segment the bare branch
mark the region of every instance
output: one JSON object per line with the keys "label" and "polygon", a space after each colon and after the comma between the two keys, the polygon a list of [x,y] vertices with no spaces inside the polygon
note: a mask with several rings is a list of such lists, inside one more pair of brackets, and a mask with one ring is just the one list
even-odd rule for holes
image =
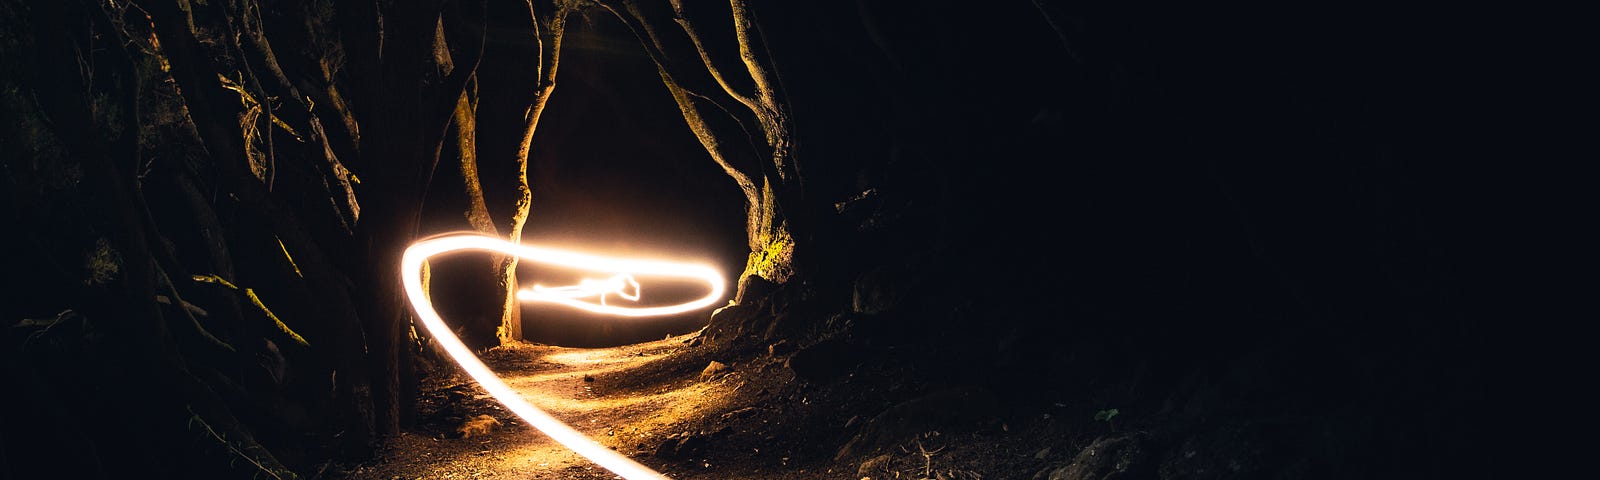
{"label": "bare branch", "polygon": [[728,82],[709,54],[701,38],[684,12],[682,0],[671,0],[675,21],[690,39],[706,68],[708,72],[722,89],[729,95],[752,110],[757,111],[761,108],[752,96],[736,91]]}
{"label": "bare branch", "polygon": [[[773,73],[765,66],[753,47],[754,43],[751,30],[757,28],[744,0],[730,0],[734,26],[738,41],[741,59],[755,84],[758,98],[762,101],[763,107],[773,114],[777,113],[775,81]],[[765,50],[765,42],[760,44]],[[770,58],[769,52],[766,56]]]}

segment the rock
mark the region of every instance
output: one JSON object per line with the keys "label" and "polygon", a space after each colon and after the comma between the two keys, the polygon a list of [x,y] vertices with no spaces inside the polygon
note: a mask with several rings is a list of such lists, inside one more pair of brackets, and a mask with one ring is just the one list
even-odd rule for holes
{"label": "rock", "polygon": [[700,452],[708,443],[705,437],[691,434],[687,432],[670,436],[656,447],[654,455],[661,458],[670,459],[680,459],[687,458]]}
{"label": "rock", "polygon": [[464,421],[455,431],[457,438],[463,439],[487,434],[503,424],[497,419],[488,415],[478,415]]}
{"label": "rock", "polygon": [[709,380],[729,370],[729,367],[724,363],[716,361],[711,361],[701,373],[699,378],[703,381]]}
{"label": "rock", "polygon": [[[757,408],[751,407],[745,407],[722,414],[719,418],[721,422],[727,422],[743,418],[748,417],[758,412]],[[724,428],[730,428],[725,426]]]}
{"label": "rock", "polygon": [[712,311],[707,327],[702,330],[702,335],[714,335],[720,331],[735,328],[755,315],[756,309],[749,305],[731,303],[717,308]]}
{"label": "rock", "polygon": [[778,285],[770,280],[754,275],[749,275],[741,278],[738,284],[736,296],[736,302],[739,304],[754,304],[761,303],[777,289]]}
{"label": "rock", "polygon": [[765,327],[764,322],[758,327],[757,320],[769,320],[771,316],[759,308],[752,305],[735,303],[714,310],[705,331],[705,336],[713,340],[725,337],[735,337],[740,335],[744,332],[753,331]]}

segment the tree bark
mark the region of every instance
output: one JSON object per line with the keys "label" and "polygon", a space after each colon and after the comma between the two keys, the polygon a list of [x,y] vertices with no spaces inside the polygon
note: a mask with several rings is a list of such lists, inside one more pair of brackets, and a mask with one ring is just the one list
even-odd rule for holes
{"label": "tree bark", "polygon": [[[666,4],[633,0],[606,0],[598,3],[627,25],[644,46],[691,129],[713,160],[731,176],[746,196],[748,241],[751,251],[744,273],[783,283],[795,273],[794,255],[809,245],[811,219],[803,200],[803,178],[794,149],[795,135],[788,105],[752,11],[743,0],[731,0],[725,9],[671,0]],[[734,37],[720,42],[708,38],[694,26],[701,21],[711,21],[719,16],[729,23]],[[737,51],[716,50],[731,45]]]}
{"label": "tree bark", "polygon": [[440,148],[451,114],[483,50],[483,34],[461,40],[465,55],[448,74],[441,74],[434,58],[440,20],[483,22],[483,2],[464,2],[454,15],[444,15],[446,1],[399,3],[382,15],[382,62],[377,66],[380,76],[362,127],[361,153],[372,172],[366,183],[369,197],[357,233],[358,243],[366,253],[365,295],[360,314],[367,328],[369,364],[375,376],[373,383],[375,430],[381,435],[395,435],[410,421],[413,407],[406,394],[415,389],[414,350],[410,335],[410,315],[400,281],[399,264],[405,248],[418,234],[423,197],[439,157]]}
{"label": "tree bark", "polygon": [[[21,355],[31,360],[57,360],[34,365],[47,376],[57,400],[96,416],[105,431],[133,430],[164,442],[189,435],[183,424],[200,424],[241,463],[226,459],[185,463],[182,450],[162,450],[159,443],[127,445],[113,435],[95,436],[103,472],[130,468],[171,475],[244,476],[262,473],[279,478],[295,477],[254,440],[212,388],[193,375],[189,362],[208,360],[204,350],[216,344],[195,344],[176,337],[157,300],[160,293],[172,303],[183,304],[166,272],[178,267],[147,209],[136,169],[143,167],[140,140],[140,73],[127,48],[130,44],[101,5],[89,2],[53,2],[33,6],[25,24],[11,16],[20,12],[14,4],[0,5],[8,32],[2,47],[10,53],[37,57],[34,67],[0,82],[32,92],[31,101],[7,94],[6,104],[35,128],[0,134],[29,155],[6,158],[8,188],[27,196],[7,197],[8,207],[58,208],[73,202],[43,193],[62,188],[75,189],[83,195],[75,215],[30,219],[48,224],[73,224],[79,233],[95,232],[98,255],[89,281],[75,288],[71,306],[54,320],[71,324],[114,342],[83,336],[45,335],[50,341],[23,344]],[[145,391],[102,406],[102,398],[72,394],[90,389]],[[75,184],[51,185],[50,178],[63,167],[77,171]],[[40,233],[71,244],[82,240],[60,230],[42,229]],[[82,348],[94,353],[88,356],[58,356],[66,348]],[[87,32],[55,27],[59,25],[87,25]],[[178,321],[177,329],[196,327],[195,323]],[[45,25],[43,30],[27,31],[25,25]]]}
{"label": "tree bark", "polygon": [[[489,33],[471,88],[458,100],[451,129],[462,188],[465,223],[479,233],[519,242],[528,217],[532,197],[527,176],[529,147],[545,105],[553,92],[566,18],[574,6],[568,1],[497,0],[490,3],[486,28]],[[492,255],[447,261],[459,272],[449,278],[457,293],[449,318],[463,330],[462,339],[470,347],[483,348],[523,341],[520,303],[516,299],[518,258]],[[478,102],[482,98],[493,98],[492,102]]]}

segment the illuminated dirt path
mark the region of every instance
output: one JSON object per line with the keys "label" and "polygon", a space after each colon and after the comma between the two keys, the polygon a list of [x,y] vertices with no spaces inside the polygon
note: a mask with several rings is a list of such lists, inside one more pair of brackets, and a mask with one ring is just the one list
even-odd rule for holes
{"label": "illuminated dirt path", "polygon": [[[616,404],[616,408],[627,409],[634,404],[647,405],[659,397],[664,401],[676,394],[666,389],[592,402],[547,395],[552,390],[540,388],[547,378],[555,378],[563,372],[542,374],[518,387],[494,370],[465,345],[433,306],[426,284],[428,260],[434,256],[467,252],[491,252],[562,267],[612,274],[608,279],[585,278],[577,286],[545,287],[535,284],[532,289],[518,291],[516,297],[525,301],[555,303],[592,312],[625,317],[648,317],[684,312],[712,305],[721,299],[727,285],[720,273],[710,266],[645,259],[618,258],[525,245],[475,233],[455,233],[432,236],[410,244],[399,263],[405,294],[436,347],[502,406],[546,436],[597,465],[629,480],[669,480],[666,476],[619,452],[621,448],[604,445],[587,433],[535,403],[529,397],[543,395],[546,401],[563,403],[570,412],[583,412]],[[606,297],[613,295],[632,302],[640,299],[641,285],[633,276],[640,274],[703,280],[708,290],[700,299],[685,303],[652,306],[607,304]],[[605,358],[605,354],[588,351],[546,355],[564,360],[541,362],[585,371],[584,382],[593,383],[595,375],[629,369],[630,362]],[[619,377],[630,381],[640,376],[631,374]],[[466,429],[463,434],[485,430],[476,427]],[[481,416],[484,422],[499,424],[487,416]],[[606,434],[617,436],[614,428]]]}
{"label": "illuminated dirt path", "polygon": [[[721,412],[740,382],[730,376],[701,379],[690,360],[671,355],[687,348],[684,335],[648,343],[596,349],[530,345],[497,348],[483,355],[484,362],[528,401],[608,447],[648,465],[656,463],[649,454],[683,420]],[[356,469],[344,478],[365,480],[422,479],[612,479],[619,478],[540,433],[500,406],[462,373],[446,373],[425,380],[420,426],[388,445],[381,462]],[[503,424],[487,434],[458,438],[452,431],[460,419],[487,413]]]}

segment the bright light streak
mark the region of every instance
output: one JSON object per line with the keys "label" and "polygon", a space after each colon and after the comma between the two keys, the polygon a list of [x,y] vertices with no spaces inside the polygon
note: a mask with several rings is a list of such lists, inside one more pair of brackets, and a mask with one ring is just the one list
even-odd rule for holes
{"label": "bright light streak", "polygon": [[[605,280],[583,279],[579,285],[562,287],[543,287],[535,284],[532,289],[519,291],[517,298],[528,301],[540,301],[566,303],[566,300],[594,296],[599,296],[600,307],[606,306],[605,295],[614,294],[631,301],[639,301],[641,290],[640,284],[628,273],[619,273]],[[594,305],[585,303],[583,308],[588,309]],[[632,294],[628,293],[625,289],[632,286]]]}
{"label": "bright light streak", "polygon": [[[599,313],[635,317],[678,313],[708,306],[720,300],[725,290],[724,279],[715,269],[702,265],[611,258],[514,244],[500,239],[472,234],[463,234],[424,239],[407,248],[401,262],[401,272],[405,291],[420,321],[440,346],[483,388],[514,413],[557,442],[627,480],[667,480],[666,476],[632,460],[598,443],[528,402],[476,357],[443,321],[432,305],[422,285],[421,271],[428,258],[445,253],[467,250],[496,252],[533,261],[614,274],[605,280],[586,279],[575,286],[546,288],[542,287],[519,291],[518,298],[529,301],[551,302]],[[711,289],[706,296],[693,302],[663,307],[621,307],[604,304],[606,294],[614,294],[630,300],[638,300],[640,289],[634,274],[698,279],[705,281]],[[600,303],[590,303],[580,299],[597,296]],[[633,293],[624,292],[631,285]]]}
{"label": "bright light streak", "polygon": [[[518,291],[516,296],[523,301],[555,303],[595,313],[631,317],[661,316],[681,313],[713,305],[723,297],[725,285],[722,275],[713,268],[703,265],[605,257],[558,250],[509,244],[493,238],[470,235],[439,238],[425,242],[472,238],[502,243],[504,247],[513,249],[516,253],[493,249],[531,260],[577,269],[614,274],[605,280],[583,279],[579,285],[560,287],[536,286]],[[613,294],[632,301],[638,301],[641,287],[633,275],[663,276],[701,280],[710,287],[706,295],[694,301],[674,305],[647,307],[637,307],[608,305],[605,301],[606,295]],[[582,300],[588,297],[598,297],[598,303]],[[479,246],[465,248],[487,248]],[[631,286],[632,294],[627,291]]]}

